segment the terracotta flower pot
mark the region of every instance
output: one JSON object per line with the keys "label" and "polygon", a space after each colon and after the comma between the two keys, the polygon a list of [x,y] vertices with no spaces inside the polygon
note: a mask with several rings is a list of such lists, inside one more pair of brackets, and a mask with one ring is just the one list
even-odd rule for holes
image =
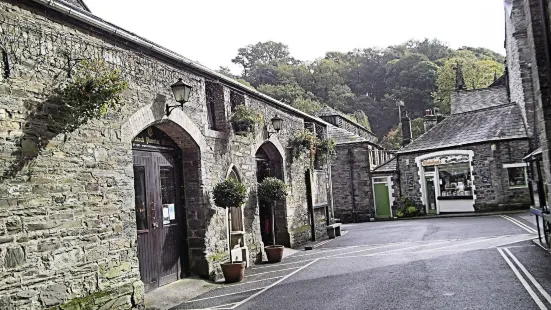
{"label": "terracotta flower pot", "polygon": [[281,261],[283,257],[284,246],[278,245],[274,245],[272,246],[266,246],[265,249],[269,263],[276,263]]}
{"label": "terracotta flower pot", "polygon": [[246,262],[242,261],[237,261],[239,262],[227,263],[222,263],[221,266],[225,280],[226,283],[233,283],[242,281],[244,277]]}

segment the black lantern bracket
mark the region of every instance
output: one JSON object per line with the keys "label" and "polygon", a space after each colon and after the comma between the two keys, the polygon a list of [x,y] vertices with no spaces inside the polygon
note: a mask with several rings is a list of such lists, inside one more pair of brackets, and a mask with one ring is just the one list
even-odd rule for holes
{"label": "black lantern bracket", "polygon": [[165,113],[168,118],[174,109],[179,107],[183,110],[184,103],[188,102],[192,88],[192,87],[188,85],[183,82],[182,78],[178,78],[180,79],[170,87],[172,91],[175,99],[179,104],[173,105],[166,104],[165,109]]}
{"label": "black lantern bracket", "polygon": [[270,138],[272,134],[275,134],[280,132],[283,120],[277,115],[275,117],[271,119],[272,126],[274,129],[274,131],[269,131],[268,126],[269,125],[265,125],[266,132],[268,133],[268,139]]}
{"label": "black lantern bracket", "polygon": [[165,109],[165,113],[167,117],[170,116],[171,112],[176,108],[180,107],[183,111],[183,103],[179,104],[173,105],[166,104]]}

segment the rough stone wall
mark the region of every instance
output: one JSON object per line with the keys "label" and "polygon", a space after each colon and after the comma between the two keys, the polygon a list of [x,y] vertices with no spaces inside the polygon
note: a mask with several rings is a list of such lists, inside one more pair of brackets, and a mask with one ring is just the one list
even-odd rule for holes
{"label": "rough stone wall", "polygon": [[372,183],[370,171],[369,144],[365,142],[356,143],[338,144],[336,147],[337,158],[332,164],[332,181],[335,218],[340,220],[342,223],[359,222],[365,222],[375,215],[373,201]]}
{"label": "rough stone wall", "polygon": [[[0,309],[26,309],[47,307],[118,308],[136,307],[143,303],[143,284],[140,280],[136,243],[131,138],[154,123],[182,146],[184,155],[183,168],[189,174],[184,182],[191,273],[213,279],[220,276],[219,264],[227,255],[226,212],[215,207],[209,196],[214,184],[225,177],[227,171],[234,164],[244,182],[253,194],[244,208],[247,245],[253,260],[262,256],[257,203],[254,196],[256,164],[254,154],[267,137],[261,127],[250,137],[233,136],[229,125],[211,130],[209,126],[205,92],[205,77],[194,74],[184,68],[163,61],[112,36],[80,27],[68,18],[24,1],[1,1],[0,6],[0,44],[9,61],[1,63],[3,75],[0,79],[0,169],[3,176],[0,183]],[[123,95],[124,106],[119,111],[111,112],[103,119],[91,121],[70,134],[55,134],[40,142],[45,148],[38,149],[38,138],[46,128],[45,103],[55,87],[68,78],[69,67],[77,65],[79,59],[102,59],[110,66],[121,70],[123,78],[129,82],[129,88]],[[304,175],[306,165],[302,162],[290,163],[284,160],[284,176],[291,189],[284,210],[291,246],[307,241],[293,233],[293,228],[308,224]],[[182,110],[174,110],[169,118],[164,117],[164,105],[173,99],[169,86],[180,77],[193,87],[191,99]],[[284,129],[269,139],[282,153],[286,152],[286,140],[304,125],[302,119],[278,109],[277,113],[284,121]],[[276,108],[247,95],[244,102],[254,107],[268,120],[276,114]],[[224,114],[221,118],[230,114],[230,90],[224,86]]]}
{"label": "rough stone wall", "polygon": [[[534,98],[534,131],[537,131],[536,141],[534,143],[534,149],[538,146],[542,148],[543,162],[542,170],[545,185],[548,189],[551,185],[551,168],[549,150],[549,137],[551,137],[551,126],[546,115],[551,114],[551,90],[550,86],[551,80],[551,73],[549,70],[549,61],[547,53],[549,42],[549,30],[545,28],[544,21],[545,18],[549,24],[550,16],[543,16],[540,6],[540,1],[532,0],[515,0],[513,5],[523,9],[527,28],[527,42],[522,48],[526,50],[527,58],[519,60],[530,64],[530,84],[524,86],[525,93],[530,92]],[[551,201],[551,192],[547,190],[548,196],[546,201]],[[544,1],[548,7],[549,13],[549,1]],[[534,174],[536,170],[534,166],[532,170]]]}
{"label": "rough stone wall", "polygon": [[[474,153],[472,164],[476,198],[475,203],[475,211],[500,210],[528,206],[530,201],[528,188],[516,189],[510,189],[509,187],[507,170],[502,165],[512,163],[523,163],[522,159],[528,150],[528,140],[512,140],[506,141],[471,145],[458,148],[451,148],[447,150],[472,150]],[[400,174],[400,187],[402,196],[406,196],[416,203],[422,204],[421,186],[419,180],[418,168],[415,161],[415,158],[435,151],[404,154],[398,154],[398,162]],[[493,143],[495,146],[495,151],[490,150]]]}

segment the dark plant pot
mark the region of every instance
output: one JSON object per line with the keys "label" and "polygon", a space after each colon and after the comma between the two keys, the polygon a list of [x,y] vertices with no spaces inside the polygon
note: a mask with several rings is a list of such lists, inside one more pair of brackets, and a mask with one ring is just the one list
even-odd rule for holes
{"label": "dark plant pot", "polygon": [[234,130],[235,134],[240,135],[247,135],[247,134],[252,132],[252,125],[248,122],[235,122],[231,124]]}
{"label": "dark plant pot", "polygon": [[270,263],[274,263],[281,262],[282,258],[283,258],[284,246],[278,245],[274,245],[272,246],[266,246],[265,249],[269,264]]}
{"label": "dark plant pot", "polygon": [[222,262],[221,267],[225,280],[226,283],[231,283],[240,282],[243,280],[245,272],[246,262],[240,261],[237,262],[229,263],[223,263]]}

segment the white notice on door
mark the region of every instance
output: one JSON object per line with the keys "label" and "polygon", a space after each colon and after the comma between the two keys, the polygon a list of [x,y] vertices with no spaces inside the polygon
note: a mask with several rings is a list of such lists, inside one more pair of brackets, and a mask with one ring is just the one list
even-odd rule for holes
{"label": "white notice on door", "polygon": [[165,205],[168,206],[169,214],[169,219],[171,220],[175,220],[175,205],[173,204],[169,204]]}
{"label": "white notice on door", "polygon": [[163,224],[170,224],[169,209],[168,205],[163,205]]}

